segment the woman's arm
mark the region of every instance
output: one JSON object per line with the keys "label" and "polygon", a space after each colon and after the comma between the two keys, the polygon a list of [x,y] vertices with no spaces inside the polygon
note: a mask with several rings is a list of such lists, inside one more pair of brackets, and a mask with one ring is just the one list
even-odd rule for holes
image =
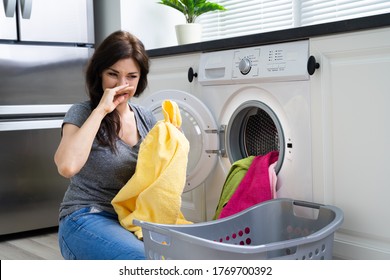
{"label": "woman's arm", "polygon": [[71,177],[79,172],[86,162],[89,156],[94,139],[99,129],[101,122],[106,114],[98,106],[91,114],[85,122],[80,128],[72,124],[64,124],[60,143],[56,152],[54,158],[59,174],[67,178]]}
{"label": "woman's arm", "polygon": [[54,158],[59,174],[67,178],[70,178],[79,172],[86,162],[89,156],[92,146],[94,140],[104,117],[115,109],[126,98],[121,96],[125,92],[131,91],[135,88],[127,85],[123,85],[112,89],[106,89],[100,102],[80,128],[72,124],[64,124],[62,134],[62,138],[55,154]]}

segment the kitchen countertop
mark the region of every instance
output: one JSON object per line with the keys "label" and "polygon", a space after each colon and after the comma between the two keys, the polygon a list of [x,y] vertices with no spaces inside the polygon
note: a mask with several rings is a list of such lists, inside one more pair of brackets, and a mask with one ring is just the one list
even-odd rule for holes
{"label": "kitchen countertop", "polygon": [[205,52],[246,47],[291,41],[311,38],[315,37],[335,34],[349,32],[364,30],[390,26],[390,13],[347,20],[308,26],[294,28],[275,31],[256,34],[202,42],[192,44],[180,45],[169,47],[148,50],[148,53],[151,58],[156,57],[190,53],[197,52]]}

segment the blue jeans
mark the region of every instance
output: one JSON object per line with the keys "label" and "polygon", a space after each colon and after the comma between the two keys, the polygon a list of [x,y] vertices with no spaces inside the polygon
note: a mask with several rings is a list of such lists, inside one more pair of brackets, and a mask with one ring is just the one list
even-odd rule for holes
{"label": "blue jeans", "polygon": [[93,207],[88,207],[76,211],[60,220],[59,225],[59,243],[62,255],[65,259],[76,260],[126,260],[145,259],[144,244],[131,232],[122,227],[118,221],[117,216],[107,212],[99,210]]}

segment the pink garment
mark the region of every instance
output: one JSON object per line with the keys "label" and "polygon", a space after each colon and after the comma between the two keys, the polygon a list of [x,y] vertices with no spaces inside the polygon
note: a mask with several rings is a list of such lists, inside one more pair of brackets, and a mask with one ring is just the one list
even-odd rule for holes
{"label": "pink garment", "polygon": [[279,153],[276,150],[263,156],[256,156],[253,160],[246,174],[225,207],[222,210],[219,218],[230,216],[261,202],[272,199],[270,179],[269,174],[269,169],[270,165],[277,161]]}
{"label": "pink garment", "polygon": [[277,196],[276,190],[277,176],[275,170],[275,166],[277,165],[277,161],[270,165],[268,171],[269,169],[269,176],[271,192],[271,196],[273,199],[278,197]]}

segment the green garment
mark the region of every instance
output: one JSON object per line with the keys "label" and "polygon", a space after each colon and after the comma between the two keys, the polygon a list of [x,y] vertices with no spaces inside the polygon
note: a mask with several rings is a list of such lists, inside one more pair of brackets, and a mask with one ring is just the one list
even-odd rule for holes
{"label": "green garment", "polygon": [[253,160],[255,156],[249,156],[249,157],[236,161],[231,167],[224,184],[219,201],[215,214],[213,218],[215,220],[218,218],[224,206],[226,205],[238,186],[244,177]]}

